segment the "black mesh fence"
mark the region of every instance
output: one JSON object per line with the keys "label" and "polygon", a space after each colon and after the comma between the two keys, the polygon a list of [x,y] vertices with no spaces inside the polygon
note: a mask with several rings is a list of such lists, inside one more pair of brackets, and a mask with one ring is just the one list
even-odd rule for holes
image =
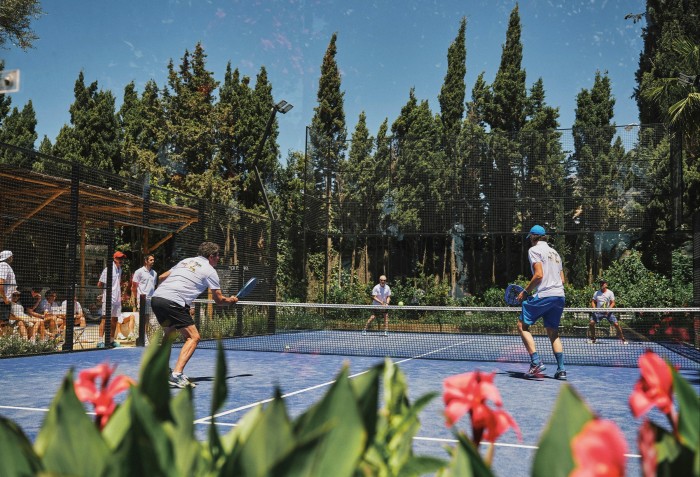
{"label": "black mesh fence", "polygon": [[[84,349],[114,345],[128,346],[144,341],[149,317],[148,307],[137,310],[137,298],[131,296],[131,278],[146,256],[153,255],[155,259],[154,269],[159,273],[167,270],[183,258],[196,255],[201,241],[211,241],[220,245],[222,257],[219,266],[223,294],[233,294],[249,276],[260,278],[254,296],[259,299],[275,299],[275,285],[272,279],[275,271],[272,231],[268,218],[240,210],[214,205],[198,198],[167,189],[149,185],[148,179],[136,180],[0,143],[0,250],[13,253],[11,260],[2,262],[12,270],[15,282],[4,284],[22,293],[11,319],[3,322],[1,355],[61,350]],[[120,316],[113,316],[111,307],[102,308],[103,292],[98,286],[103,270],[109,272],[105,281],[120,280],[119,296],[112,300],[112,287],[105,287],[106,300],[122,302]],[[112,256],[118,251],[126,255],[119,277],[115,279]],[[103,328],[107,319],[114,324]]]}

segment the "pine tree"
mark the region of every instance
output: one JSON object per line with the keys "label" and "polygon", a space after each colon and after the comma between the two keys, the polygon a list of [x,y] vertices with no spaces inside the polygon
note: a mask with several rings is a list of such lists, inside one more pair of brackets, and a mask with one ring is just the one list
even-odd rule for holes
{"label": "pine tree", "polygon": [[[34,149],[34,145],[38,137],[36,130],[37,122],[31,99],[20,112],[15,106],[9,115],[5,118],[0,129],[0,142],[9,144],[27,149]],[[16,152],[4,149],[0,149],[0,162],[7,164],[13,164],[14,166],[31,167],[31,164],[24,163],[29,159],[26,155]]]}
{"label": "pine tree", "polygon": [[71,125],[64,125],[59,133],[54,146],[54,154],[65,159],[80,162],[88,166],[111,172],[119,172],[121,168],[121,161],[119,143],[119,130],[115,110],[115,98],[110,91],[99,90],[97,81],[85,86],[84,75],[81,70],[75,84],[74,91],[75,100],[70,107]]}
{"label": "pine tree", "polygon": [[[337,53],[336,43],[338,34],[334,33],[331,38],[323,59],[317,95],[317,105],[314,109],[310,133],[310,154],[314,169],[316,192],[315,197],[324,199],[325,205],[325,211],[321,212],[317,208],[316,212],[325,215],[326,225],[326,230],[330,231],[332,226],[334,212],[331,206],[338,188],[338,180],[337,176],[346,146],[346,139],[347,135],[344,108],[344,94],[341,90],[341,76],[335,57]],[[330,268],[332,245],[330,234],[325,244],[326,252],[326,260],[325,283],[330,283]]]}

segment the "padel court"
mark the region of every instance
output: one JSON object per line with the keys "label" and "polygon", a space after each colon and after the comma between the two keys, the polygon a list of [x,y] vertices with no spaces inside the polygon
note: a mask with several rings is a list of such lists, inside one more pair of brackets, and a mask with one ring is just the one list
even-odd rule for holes
{"label": "padel court", "polygon": [[[289,414],[294,417],[314,403],[326,392],[343,365],[348,364],[351,376],[356,376],[379,362],[382,355],[400,355],[392,358],[406,376],[412,401],[429,392],[442,392],[442,380],[452,375],[477,370],[496,373],[495,384],[501,393],[505,408],[513,417],[522,431],[522,441],[510,430],[497,441],[493,469],[497,475],[528,476],[539,438],[545,427],[563,382],[552,378],[555,369],[548,343],[538,337],[537,345],[548,368],[542,377],[526,379],[527,362],[519,338],[499,336],[495,339],[482,335],[443,335],[437,348],[433,335],[417,333],[372,333],[362,336],[360,331],[316,331],[312,332],[281,333],[265,337],[228,340],[226,351],[228,399],[214,419],[209,415],[215,370],[216,350],[204,346],[197,350],[185,371],[194,383],[195,431],[200,439],[206,439],[211,425],[217,425],[220,434],[225,434],[253,407],[263,404],[273,396],[275,387],[279,387],[284,397]],[[626,345],[608,339],[590,346],[584,338],[565,338],[564,343],[567,358],[568,382],[600,417],[615,421],[628,440],[627,475],[640,475],[640,460],[637,454],[636,435],[639,423],[632,415],[627,404],[628,397],[639,375],[638,369],[631,366],[612,366],[611,357],[617,354],[626,358],[650,348],[680,366],[682,375],[700,392],[700,375],[697,362],[658,343],[633,343]],[[105,361],[118,365],[117,373],[137,378],[144,348],[118,348],[118,349],[5,359],[1,361],[0,378],[4,390],[0,399],[0,414],[18,423],[31,440],[35,439],[54,394],[67,371],[72,368],[79,371]],[[421,414],[421,427],[414,441],[415,454],[449,458],[444,446],[453,446],[454,435],[444,424],[442,400],[438,395]],[[463,360],[464,353],[471,347],[480,349],[481,360]],[[245,351],[246,347],[259,348],[280,346],[279,352]],[[455,426],[470,433],[468,418],[464,418]],[[662,415],[653,412],[650,417],[663,426]],[[523,353],[522,362],[512,362],[513,353]],[[596,365],[596,353],[604,353],[606,357],[599,359]],[[173,348],[171,364],[179,350]],[[463,358],[452,361],[450,353]],[[344,341],[348,343],[346,349],[337,345]],[[589,365],[573,364],[588,360]]]}

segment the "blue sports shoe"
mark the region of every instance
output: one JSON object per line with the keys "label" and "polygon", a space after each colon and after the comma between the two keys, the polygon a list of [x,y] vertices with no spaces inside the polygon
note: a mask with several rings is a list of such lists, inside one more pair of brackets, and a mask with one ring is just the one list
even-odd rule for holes
{"label": "blue sports shoe", "polygon": [[542,374],[542,372],[546,370],[546,366],[541,362],[536,364],[533,363],[532,362],[528,371],[525,375],[525,377],[530,378],[534,377],[538,375]]}
{"label": "blue sports shoe", "polygon": [[567,380],[567,375],[566,370],[560,370],[558,369],[555,373],[554,378],[560,380]]}

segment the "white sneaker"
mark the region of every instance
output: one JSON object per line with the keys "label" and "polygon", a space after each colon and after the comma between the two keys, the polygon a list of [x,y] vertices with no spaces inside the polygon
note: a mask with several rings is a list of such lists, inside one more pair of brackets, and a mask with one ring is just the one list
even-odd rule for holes
{"label": "white sneaker", "polygon": [[366,335],[367,334],[367,330],[365,329],[363,329],[362,334],[362,335]]}
{"label": "white sneaker", "polygon": [[127,338],[128,341],[135,341],[136,339],[136,337],[135,333],[130,333]]}
{"label": "white sneaker", "polygon": [[122,333],[118,333],[118,335],[116,337],[117,340],[127,340],[127,339]]}
{"label": "white sneaker", "polygon": [[388,331],[385,331],[384,334],[384,336],[388,336]]}

